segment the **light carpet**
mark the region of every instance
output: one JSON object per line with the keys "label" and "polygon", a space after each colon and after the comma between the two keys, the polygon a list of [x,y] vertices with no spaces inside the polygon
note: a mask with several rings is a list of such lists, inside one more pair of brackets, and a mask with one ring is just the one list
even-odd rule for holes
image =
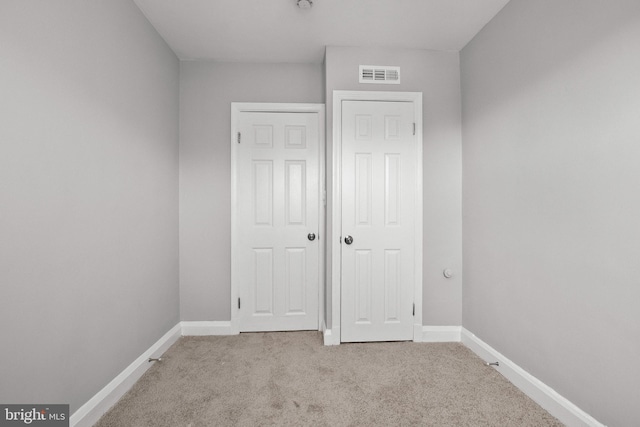
{"label": "light carpet", "polygon": [[324,346],[319,332],[279,332],[275,333],[245,333],[233,336],[183,337],[164,354],[162,362],[156,362],[118,403],[99,420],[97,427],[150,426],[156,427],[243,426],[269,425],[288,426],[563,426],[560,422],[527,397],[493,368],[488,366],[470,350],[460,343],[414,343],[408,342],[345,344],[329,347]]}

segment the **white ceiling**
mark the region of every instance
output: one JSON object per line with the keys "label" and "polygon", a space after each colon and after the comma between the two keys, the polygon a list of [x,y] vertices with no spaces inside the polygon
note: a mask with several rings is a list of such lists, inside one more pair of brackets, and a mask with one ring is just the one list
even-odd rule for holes
{"label": "white ceiling", "polygon": [[323,61],[325,46],[349,46],[406,48],[460,51],[501,9],[509,0],[314,0],[312,9],[299,9],[294,0],[133,0],[181,60],[199,59],[226,62],[264,62],[319,63]]}

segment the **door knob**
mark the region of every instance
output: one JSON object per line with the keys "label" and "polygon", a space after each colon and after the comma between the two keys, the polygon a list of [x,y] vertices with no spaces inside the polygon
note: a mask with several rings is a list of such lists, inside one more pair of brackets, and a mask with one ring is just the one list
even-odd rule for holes
{"label": "door knob", "polygon": [[353,241],[353,237],[349,235],[345,237],[345,242],[347,245],[351,245]]}
{"label": "door knob", "polygon": [[308,236],[307,235],[309,241],[314,241],[316,237],[317,236],[313,233],[309,233]]}

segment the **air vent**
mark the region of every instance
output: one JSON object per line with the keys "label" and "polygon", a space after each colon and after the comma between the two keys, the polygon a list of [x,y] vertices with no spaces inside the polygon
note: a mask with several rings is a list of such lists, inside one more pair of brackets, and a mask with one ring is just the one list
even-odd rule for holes
{"label": "air vent", "polygon": [[359,82],[362,83],[391,84],[400,84],[400,67],[390,66],[378,66],[360,65],[359,70]]}

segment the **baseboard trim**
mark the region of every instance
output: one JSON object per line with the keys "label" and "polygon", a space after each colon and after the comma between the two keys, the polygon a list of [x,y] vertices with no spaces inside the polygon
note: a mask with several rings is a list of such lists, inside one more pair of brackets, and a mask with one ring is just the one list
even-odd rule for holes
{"label": "baseboard trim", "polygon": [[605,427],[605,426],[564,397],[497,351],[465,328],[462,328],[461,336],[462,343],[484,360],[490,362],[498,361],[500,365],[496,369],[513,384],[552,415],[569,427]]}
{"label": "baseboard trim", "polygon": [[422,326],[420,335],[418,339],[414,339],[414,342],[425,342],[429,343],[444,342],[461,342],[461,334],[462,326]]}
{"label": "baseboard trim", "polygon": [[335,328],[335,330],[329,329],[326,328],[326,323],[322,322],[321,328],[323,335],[323,342],[325,346],[339,345],[340,343],[339,332],[339,328]]}
{"label": "baseboard trim", "polygon": [[183,336],[201,336],[224,335],[237,335],[238,333],[232,326],[231,321],[183,321],[181,324]]}
{"label": "baseboard trim", "polygon": [[181,335],[181,325],[177,324],[139,357],[111,381],[101,390],[70,416],[70,427],[89,427],[94,425],[105,412],[106,412],[127,392],[152,364],[147,361],[151,357],[158,357],[164,353],[167,349],[179,339]]}

